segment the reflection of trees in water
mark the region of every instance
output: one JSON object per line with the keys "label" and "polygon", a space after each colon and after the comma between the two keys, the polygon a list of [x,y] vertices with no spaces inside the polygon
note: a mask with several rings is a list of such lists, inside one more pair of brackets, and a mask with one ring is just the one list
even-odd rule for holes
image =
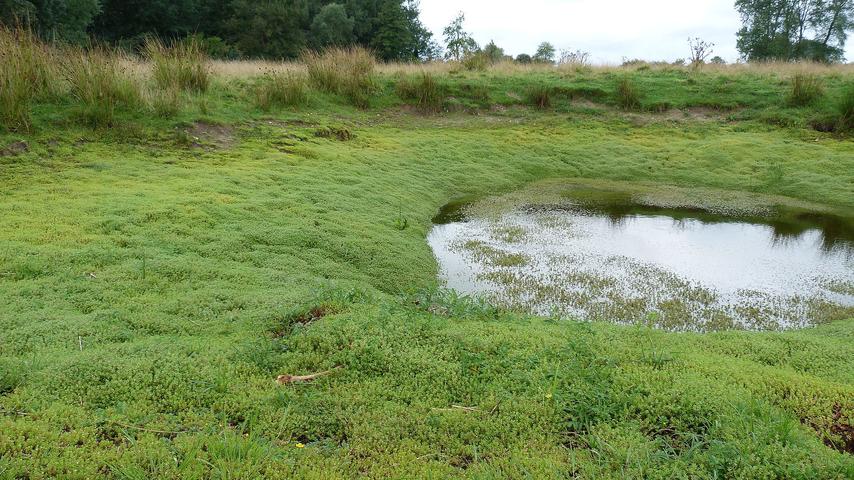
{"label": "reflection of trees in water", "polygon": [[688,226],[688,220],[698,221],[704,224],[745,223],[770,226],[772,230],[772,246],[788,246],[798,242],[805,233],[816,230],[820,233],[821,249],[825,254],[841,254],[848,258],[854,257],[854,221],[837,215],[814,212],[800,212],[796,214],[780,211],[777,217],[768,217],[736,215],[724,215],[696,208],[670,208],[624,202],[592,203],[572,208],[562,207],[554,211],[567,210],[580,211],[605,217],[612,228],[621,229],[625,227],[627,221],[640,216],[665,216],[673,219],[675,228],[683,229]]}

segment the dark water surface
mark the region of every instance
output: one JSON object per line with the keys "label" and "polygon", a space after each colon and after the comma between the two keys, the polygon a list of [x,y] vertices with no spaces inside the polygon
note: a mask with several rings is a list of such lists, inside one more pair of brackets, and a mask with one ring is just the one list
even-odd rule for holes
{"label": "dark water surface", "polygon": [[435,225],[428,238],[440,266],[440,274],[447,286],[463,293],[483,295],[500,304],[545,315],[562,315],[627,323],[643,323],[674,330],[763,329],[799,328],[836,319],[854,317],[854,219],[831,214],[780,208],[772,214],[731,216],[699,209],[650,206],[633,202],[631,196],[618,192],[582,189],[557,204],[530,203],[518,205],[503,214],[486,218],[466,218],[467,199],[448,204],[434,220]]}

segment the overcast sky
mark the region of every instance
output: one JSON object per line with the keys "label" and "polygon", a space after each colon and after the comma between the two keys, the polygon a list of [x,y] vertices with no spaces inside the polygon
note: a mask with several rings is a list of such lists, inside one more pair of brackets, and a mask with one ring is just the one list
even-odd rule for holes
{"label": "overcast sky", "polygon": [[591,53],[593,63],[620,63],[624,57],[651,60],[672,60],[689,57],[687,38],[697,36],[716,44],[714,53],[731,62],[738,58],[735,34],[740,27],[740,19],[734,7],[733,0],[420,0],[422,22],[442,44],[442,31],[461,10],[466,14],[465,27],[482,47],[492,39],[509,54],[533,53],[540,42],[549,41],[557,48],[580,49]]}

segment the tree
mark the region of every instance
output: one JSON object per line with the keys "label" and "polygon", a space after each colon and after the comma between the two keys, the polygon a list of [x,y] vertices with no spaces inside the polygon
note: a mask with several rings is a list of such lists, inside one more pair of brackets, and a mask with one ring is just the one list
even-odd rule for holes
{"label": "tree", "polygon": [[533,62],[544,63],[554,63],[555,59],[555,55],[556,51],[554,46],[548,42],[544,42],[539,45],[533,58]]}
{"label": "tree", "polygon": [[741,17],[743,26],[737,34],[737,46],[743,57],[749,61],[806,59],[829,62],[843,60],[845,42],[854,22],[854,2],[850,0],[736,0],[736,7]]}
{"label": "tree", "polygon": [[312,20],[310,31],[313,46],[320,48],[330,46],[342,46],[352,43],[353,39],[353,34],[354,20],[348,16],[343,4],[332,3],[324,6]]}
{"label": "tree", "polygon": [[713,56],[715,57],[711,58],[710,63],[717,65],[724,65],[727,63],[726,62],[722,57],[718,56]]}
{"label": "tree", "polygon": [[32,26],[37,19],[36,9],[32,2],[25,0],[0,0],[0,24],[9,25],[23,24]]}
{"label": "tree", "polygon": [[526,54],[523,53],[518,55],[515,60],[517,63],[524,64],[528,64],[532,63],[532,58],[530,55]]}
{"label": "tree", "polygon": [[463,12],[459,12],[456,18],[443,31],[447,49],[446,58],[459,61],[478,49],[477,42],[464,29],[465,16]]}
{"label": "tree", "polygon": [[233,0],[231,4],[234,14],[225,24],[229,39],[236,44],[240,51],[251,57],[282,58],[295,58],[306,46],[306,32],[310,24],[306,0],[292,0],[285,2],[274,0]]}
{"label": "tree", "polygon": [[8,24],[21,23],[30,27],[39,33],[42,37],[47,39],[77,43],[83,43],[88,37],[86,29],[100,12],[101,8],[99,0],[0,0],[0,23]]}
{"label": "tree", "polygon": [[163,37],[181,37],[196,33],[210,33],[200,31],[199,0],[101,0],[101,12],[95,19],[89,30],[99,39],[110,41],[134,39],[140,42],[145,36],[152,35]]}
{"label": "tree", "polygon": [[688,43],[690,50],[690,55],[689,59],[692,67],[696,69],[705,63],[706,60],[713,52],[714,43],[707,42],[698,37],[690,38],[688,38]]}
{"label": "tree", "polygon": [[483,53],[489,60],[493,64],[498,62],[504,59],[505,55],[504,50],[496,45],[494,41],[490,39],[490,41],[483,49]]}

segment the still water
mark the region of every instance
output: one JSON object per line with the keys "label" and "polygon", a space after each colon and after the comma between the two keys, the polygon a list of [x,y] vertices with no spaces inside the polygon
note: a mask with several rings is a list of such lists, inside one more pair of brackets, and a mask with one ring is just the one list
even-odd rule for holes
{"label": "still water", "polygon": [[538,314],[649,325],[672,330],[769,329],[799,328],[841,318],[854,317],[854,233],[849,219],[814,212],[782,213],[777,216],[749,217],[727,216],[697,209],[663,208],[632,203],[629,197],[604,194],[600,198],[587,192],[582,203],[569,199],[558,204],[522,204],[498,215],[482,217],[466,216],[464,203],[450,204],[436,217],[428,241],[439,263],[441,279],[451,288],[463,293],[481,295],[498,304]]}

